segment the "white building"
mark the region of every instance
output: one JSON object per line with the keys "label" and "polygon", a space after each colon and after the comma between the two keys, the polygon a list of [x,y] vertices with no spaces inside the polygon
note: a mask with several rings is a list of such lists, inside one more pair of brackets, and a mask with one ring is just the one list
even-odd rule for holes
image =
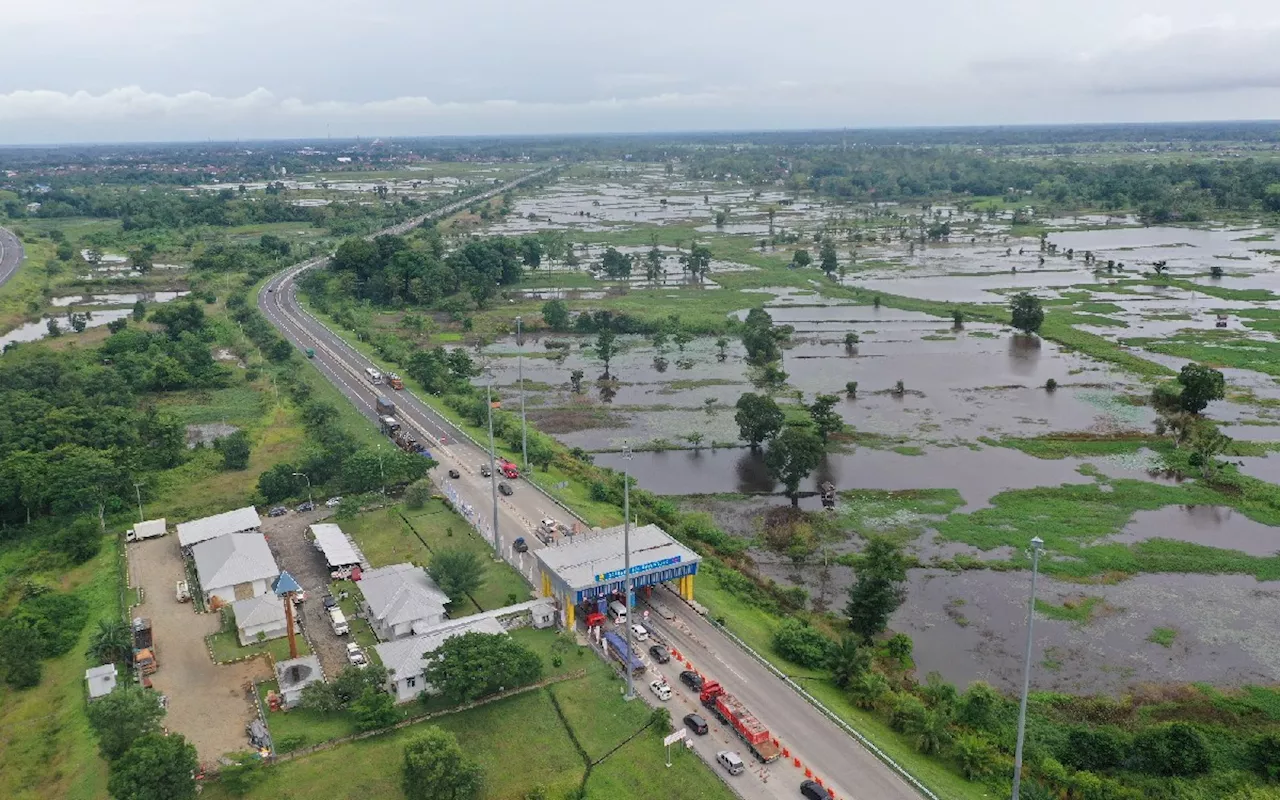
{"label": "white building", "polygon": [[406,563],[364,571],[359,585],[365,599],[364,607],[365,615],[377,637],[385,642],[420,634],[443,623],[446,617],[447,595],[436,585],[422,568]]}
{"label": "white building", "polygon": [[199,543],[233,533],[256,532],[261,528],[261,521],[255,509],[251,506],[179,524],[176,527],[180,547],[189,548]]}
{"label": "white building", "polygon": [[419,635],[375,645],[375,650],[388,673],[387,689],[395,698],[397,703],[410,701],[424,692],[433,692],[432,688],[426,681],[423,674],[428,655],[436,650],[449,638],[471,632],[490,634],[505,634],[506,630],[498,620],[488,615],[477,616],[451,621]]}
{"label": "white building", "polygon": [[286,707],[291,708],[297,705],[306,686],[319,681],[323,681],[324,677],[318,657],[314,654],[276,663],[277,684]]}
{"label": "white building", "polygon": [[[255,597],[236,601],[231,603],[241,646],[247,646],[263,640],[280,638],[287,635],[284,603],[288,601],[271,592],[266,593]],[[299,631],[295,620],[294,626],[295,634]]]}
{"label": "white building", "polygon": [[117,684],[117,669],[115,664],[106,664],[89,669],[84,673],[88,688],[88,696],[90,701],[97,699],[112,692]]}
{"label": "white building", "polygon": [[239,600],[254,598],[267,593],[271,582],[280,572],[262,533],[232,533],[202,542],[191,548],[197,573],[206,603],[210,605],[229,604]]}

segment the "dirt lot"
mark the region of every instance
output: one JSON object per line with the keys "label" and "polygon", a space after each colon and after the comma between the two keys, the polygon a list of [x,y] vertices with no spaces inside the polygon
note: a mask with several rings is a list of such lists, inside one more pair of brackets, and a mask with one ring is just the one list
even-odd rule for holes
{"label": "dirt lot", "polygon": [[282,517],[263,519],[263,530],[279,567],[291,574],[307,594],[299,618],[306,636],[313,650],[319,657],[325,677],[332,680],[347,664],[345,645],[349,637],[339,637],[333,633],[322,605],[322,598],[329,586],[329,573],[322,554],[306,539],[307,527],[330,516],[333,510],[321,506],[314,511],[305,513],[290,512]]}
{"label": "dirt lot", "polygon": [[151,618],[160,668],[152,678],[154,687],[168,697],[167,729],[183,734],[196,747],[202,762],[211,762],[223,754],[247,748],[245,726],[255,713],[251,692],[251,681],[272,676],[271,668],[263,657],[222,667],[211,662],[204,637],[218,630],[220,619],[216,614],[195,614],[192,603],[178,603],[174,595],[175,583],[185,577],[176,537],[171,535],[128,545],[131,581],[144,589],[145,601],[133,611],[133,615]]}

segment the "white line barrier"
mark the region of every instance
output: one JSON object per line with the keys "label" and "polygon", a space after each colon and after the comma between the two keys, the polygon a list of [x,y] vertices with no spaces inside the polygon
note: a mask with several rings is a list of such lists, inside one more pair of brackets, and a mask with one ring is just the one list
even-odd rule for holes
{"label": "white line barrier", "polygon": [[802,687],[779,670],[771,663],[729,630],[707,616],[706,621],[721,632],[822,713],[831,721],[855,739],[882,762],[886,764],[919,793],[929,800],[941,800],[926,787],[903,767],[863,735],[849,725],[810,694]]}

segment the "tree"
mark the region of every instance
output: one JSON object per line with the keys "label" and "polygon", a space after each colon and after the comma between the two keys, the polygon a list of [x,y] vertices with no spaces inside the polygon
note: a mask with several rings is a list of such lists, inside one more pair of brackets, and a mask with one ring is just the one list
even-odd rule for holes
{"label": "tree", "polygon": [[584,375],[583,369],[576,369],[571,372],[570,379],[572,390],[575,394],[582,394],[582,382]]}
{"label": "tree", "polygon": [[247,435],[242,431],[238,430],[229,435],[218,439],[214,442],[214,448],[223,456],[223,468],[229,470],[245,470],[249,464],[251,449]]}
{"label": "tree", "polygon": [[1273,733],[1263,733],[1250,738],[1248,752],[1250,766],[1259,776],[1269,781],[1275,781],[1280,780],[1280,735]]}
{"label": "tree", "polygon": [[774,633],[772,640],[773,649],[782,657],[800,666],[815,669],[820,668],[827,664],[836,645],[826,635],[803,620],[795,617],[787,617]]}
{"label": "tree", "polygon": [[483,581],[484,566],[478,554],[472,550],[450,549],[437,552],[432,556],[428,569],[429,574],[450,599],[451,603],[457,603],[479,588]]}
{"label": "tree", "polygon": [[109,761],[113,761],[123,756],[133,743],[144,736],[161,732],[160,720],[165,713],[159,702],[159,696],[154,692],[131,684],[117,687],[114,691],[89,703],[86,710],[90,725],[96,734],[103,757]]}
{"label": "tree", "polygon": [[843,636],[838,646],[830,650],[827,666],[832,674],[832,680],[839,688],[848,689],[854,681],[870,671],[872,666],[872,654],[868,648],[863,647],[855,637]]}
{"label": "tree", "polygon": [[130,252],[129,257],[131,265],[137,272],[144,275],[148,274],[153,268],[153,262],[150,254],[144,250],[135,250]]}
{"label": "tree", "polygon": [[465,755],[453,734],[435,726],[429,726],[405,745],[402,769],[402,790],[407,800],[472,800],[480,796],[483,784],[483,772],[480,766]]}
{"label": "tree", "polygon": [[812,258],[809,252],[805,249],[801,249],[793,252],[792,263],[796,268],[807,268],[812,262]]}
{"label": "tree", "polygon": [[758,448],[761,443],[777,434],[781,430],[784,420],[784,413],[770,396],[746,393],[740,396],[736,404],[735,421],[738,425],[740,438],[748,442],[753,450]]}
{"label": "tree", "polygon": [[718,361],[722,362],[726,360],[727,356],[727,350],[729,343],[728,338],[721,336],[716,339],[715,344],[718,350],[717,357]]}
{"label": "tree", "polygon": [[615,247],[608,247],[602,255],[601,260],[601,269],[609,278],[625,278],[630,276],[632,268],[632,259],[629,255],[621,253]]}
{"label": "tree", "polygon": [[834,408],[839,399],[836,395],[818,394],[808,410],[820,437],[824,443],[828,440],[830,434],[841,431],[844,427],[844,422]]}
{"label": "tree", "polygon": [[558,299],[553,299],[546,302],[542,307],[542,315],[544,320],[553,331],[563,331],[568,329],[570,317],[569,311],[565,301]]}
{"label": "tree", "polygon": [[962,724],[977,730],[990,731],[998,725],[1002,710],[1007,704],[1006,699],[989,684],[982,681],[974,681],[958,699],[956,706],[956,717]]}
{"label": "tree", "polygon": [[135,322],[141,322],[144,320],[146,313],[146,304],[140,299],[133,304],[131,315]]}
{"label": "tree", "polygon": [[372,687],[366,687],[358,698],[350,704],[349,708],[356,721],[357,726],[362,732],[387,727],[395,723],[399,716],[395,707],[395,702],[391,695],[380,689]]}
{"label": "tree", "polygon": [[886,643],[887,654],[903,667],[910,659],[913,651],[913,641],[907,634],[899,632],[894,634]]}
{"label": "tree", "polygon": [[1224,375],[1219,371],[1200,364],[1185,364],[1176,379],[1182,388],[1178,400],[1179,408],[1189,413],[1198,414],[1204,410],[1211,401],[1223,399],[1225,390]]}
{"label": "tree", "polygon": [[541,436],[532,436],[528,442],[528,456],[530,463],[541,468],[546,471],[554,460],[556,455],[556,451],[552,442]]}
{"label": "tree", "polygon": [[851,629],[865,641],[869,641],[886,628],[890,616],[904,600],[904,585],[906,578],[906,565],[899,546],[881,537],[872,536],[860,557],[856,569],[856,578],[849,590],[849,599],[846,609]]}
{"label": "tree", "polygon": [[661,252],[655,244],[646,254],[646,279],[651,283],[657,283],[662,274],[662,267],[663,257]]}
{"label": "tree", "polygon": [[906,731],[913,736],[914,744],[918,752],[929,755],[938,753],[951,742],[953,736],[950,729],[950,719],[945,712],[934,709],[926,709],[923,713],[913,720]]}
{"label": "tree", "polygon": [[795,426],[786,426],[771,442],[765,454],[765,465],[773,479],[783,483],[787,494],[791,499],[793,507],[798,507],[798,489],[800,484],[821,462],[824,455],[823,445],[818,436],[808,429]]}
{"label": "tree", "polygon": [[830,238],[826,238],[822,244],[820,250],[820,268],[829,278],[835,273],[838,268],[838,257],[836,247],[834,241]]}
{"label": "tree", "polygon": [[191,800],[197,796],[194,775],[199,763],[195,748],[180,734],[164,735],[153,733],[140,738],[117,760],[111,764],[107,790],[115,800]]}
{"label": "tree", "polygon": [[432,485],[430,481],[426,479],[421,479],[411,484],[406,490],[404,496],[405,506],[410,509],[422,509],[430,499],[432,495]]}
{"label": "tree", "polygon": [[880,671],[871,670],[862,674],[853,680],[849,686],[849,693],[855,705],[864,710],[872,710],[881,706],[892,694],[892,688],[887,678]]}
{"label": "tree", "polygon": [[604,376],[607,380],[609,376],[610,362],[617,353],[616,335],[611,328],[606,328],[599,331],[595,347],[597,357],[603,362],[604,368]]}
{"label": "tree", "polygon": [[966,779],[973,781],[984,779],[994,773],[999,764],[999,754],[995,747],[983,736],[967,733],[959,736],[954,743],[954,753],[959,766]]}
{"label": "tree", "polygon": [[1190,777],[1207,773],[1213,767],[1207,739],[1200,730],[1186,722],[1174,722],[1143,729],[1134,738],[1132,755],[1138,769],[1151,775]]}
{"label": "tree", "polygon": [[1041,302],[1038,298],[1026,292],[1015,295],[1011,302],[1012,326],[1026,333],[1034,333],[1038,331],[1043,323],[1044,313]]}
{"label": "tree", "polygon": [[446,640],[439,648],[428,655],[424,672],[426,681],[450,701],[456,703],[466,703],[505,689],[510,689],[533,682],[542,675],[542,661],[538,655],[520,642],[504,634],[488,634],[470,632]]}
{"label": "tree", "polygon": [[98,664],[117,663],[126,667],[131,663],[133,649],[132,632],[128,624],[119,619],[105,619],[99,621],[97,629],[90,636],[88,655]]}
{"label": "tree", "polygon": [[535,236],[525,236],[520,239],[518,248],[523,265],[531,269],[535,270],[540,266],[544,252],[542,242]]}
{"label": "tree", "polygon": [[680,257],[681,262],[695,278],[700,278],[709,271],[712,258],[712,254],[709,248],[695,241],[691,245],[690,252]]}

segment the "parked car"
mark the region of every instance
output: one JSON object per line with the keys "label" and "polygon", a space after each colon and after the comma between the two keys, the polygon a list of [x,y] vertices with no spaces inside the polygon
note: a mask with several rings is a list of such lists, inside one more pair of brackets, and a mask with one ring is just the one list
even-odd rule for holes
{"label": "parked car", "polygon": [[304,589],[294,593],[292,598],[295,606],[301,606],[305,602],[307,595]]}
{"label": "parked car", "polygon": [[731,751],[721,751],[717,753],[716,759],[730,775],[738,775],[745,771],[745,766],[741,758],[737,752]]}
{"label": "parked car", "polygon": [[448,475],[450,479],[456,479],[460,478],[460,474],[459,470],[455,469],[448,469]]}
{"label": "parked car", "polygon": [[631,626],[632,636],[638,641],[644,641],[649,638],[649,634],[646,628],[642,625],[638,623],[633,623]]}
{"label": "parked car", "polygon": [[665,701],[669,700],[672,694],[669,686],[662,678],[651,682],[649,686],[651,690],[660,700]]}
{"label": "parked car", "polygon": [[301,512],[308,512],[314,510],[315,505],[312,501],[307,501],[297,506],[296,511]]}
{"label": "parked car", "polygon": [[176,582],[175,594],[177,602],[183,603],[191,601],[191,598],[188,582],[184,580],[181,580]]}
{"label": "parked car", "polygon": [[660,664],[667,664],[670,660],[670,656],[664,647],[655,644],[649,648],[650,655]]}
{"label": "parked car", "polygon": [[481,476],[487,478],[492,476],[492,472],[490,468],[487,464],[482,464],[480,467],[480,472]]}
{"label": "parked car", "polygon": [[500,482],[498,485],[498,492],[505,496],[509,496],[513,495],[513,490],[511,486],[505,482]]}
{"label": "parked car", "polygon": [[524,537],[518,537],[513,541],[513,546],[516,552],[524,553],[528,551],[529,547]]}
{"label": "parked car", "polygon": [[800,794],[807,800],[829,800],[830,796],[825,788],[820,784],[813,780],[804,780],[800,785]]}
{"label": "parked car", "polygon": [[689,670],[685,670],[680,673],[680,680],[695,691],[701,691],[704,681],[703,677],[695,671]]}
{"label": "parked car", "polygon": [[268,513],[268,517],[278,517],[286,515],[288,512],[288,508],[281,506],[277,506],[270,509]]}
{"label": "parked car", "polygon": [[341,503],[343,498],[340,496],[334,497],[328,499],[325,504],[326,506],[331,508],[336,507]]}
{"label": "parked car", "polygon": [[365,654],[361,647],[356,642],[348,642],[346,646],[347,659],[349,663],[363,669],[367,667],[369,663]]}
{"label": "parked car", "polygon": [[322,607],[327,610],[337,607],[337,601],[331,594],[326,594],[322,599]]}
{"label": "parked car", "polygon": [[693,731],[696,735],[705,735],[710,731],[706,721],[699,714],[690,713],[683,718],[683,722],[688,729]]}

